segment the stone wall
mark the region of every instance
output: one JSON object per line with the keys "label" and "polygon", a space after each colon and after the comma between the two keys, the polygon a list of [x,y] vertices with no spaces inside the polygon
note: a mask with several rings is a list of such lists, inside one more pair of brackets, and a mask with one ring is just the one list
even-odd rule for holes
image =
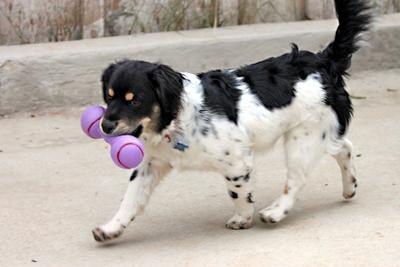
{"label": "stone wall", "polygon": [[[325,19],[334,17],[334,9],[333,0],[146,0],[0,0],[0,45],[20,44],[42,42],[51,42],[120,35],[125,35],[144,32],[173,31],[198,28],[215,27],[268,22],[280,22],[310,19]],[[379,14],[391,13],[400,11],[400,0],[373,0]]]}
{"label": "stone wall", "polygon": [[81,0],[0,0],[0,44],[20,44],[40,42],[51,42],[80,39],[82,36],[82,31]]}

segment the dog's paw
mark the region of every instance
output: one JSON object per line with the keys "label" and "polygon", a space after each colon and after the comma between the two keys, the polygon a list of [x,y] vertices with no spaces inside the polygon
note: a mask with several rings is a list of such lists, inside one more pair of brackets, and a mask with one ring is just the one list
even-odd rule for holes
{"label": "dog's paw", "polygon": [[353,192],[349,193],[343,192],[343,197],[346,199],[351,199],[356,195],[356,191],[354,188]]}
{"label": "dog's paw", "polygon": [[353,176],[350,183],[347,184],[344,188],[343,192],[343,196],[345,199],[349,199],[353,198],[356,194],[356,190],[358,185],[357,183],[357,179]]}
{"label": "dog's paw", "polygon": [[261,221],[265,223],[272,224],[274,224],[280,221],[286,217],[288,213],[288,210],[285,209],[280,206],[278,206],[274,205],[273,207],[269,207],[259,212],[260,218]]}
{"label": "dog's paw", "polygon": [[104,242],[109,241],[115,239],[121,235],[123,231],[123,229],[121,229],[117,231],[112,232],[108,232],[101,227],[97,227],[93,229],[92,232],[94,239],[98,242]]}
{"label": "dog's paw", "polygon": [[252,216],[250,216],[246,218],[244,218],[239,215],[235,215],[225,224],[226,228],[236,230],[244,229],[248,229],[252,227]]}

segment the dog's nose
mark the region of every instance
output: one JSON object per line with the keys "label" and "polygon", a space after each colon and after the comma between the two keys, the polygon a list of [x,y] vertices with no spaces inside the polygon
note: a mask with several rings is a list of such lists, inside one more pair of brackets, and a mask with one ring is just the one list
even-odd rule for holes
{"label": "dog's nose", "polygon": [[112,133],[115,128],[116,128],[118,123],[117,121],[113,121],[104,119],[101,126],[103,130],[104,133],[108,134]]}

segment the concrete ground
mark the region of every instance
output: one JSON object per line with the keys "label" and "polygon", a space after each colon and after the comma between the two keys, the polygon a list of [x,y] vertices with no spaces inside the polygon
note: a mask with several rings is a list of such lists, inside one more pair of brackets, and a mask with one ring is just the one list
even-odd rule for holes
{"label": "concrete ground", "polygon": [[[226,192],[223,179],[211,173],[184,173],[168,177],[157,189],[144,215],[137,218],[120,239],[107,245],[98,244],[92,239],[91,228],[107,221],[117,209],[131,174],[112,165],[105,142],[88,140],[80,131],[79,120],[81,109],[48,111],[44,113],[14,115],[0,119],[0,224],[3,228],[0,246],[0,266],[36,265],[41,266],[305,266],[400,266],[400,68],[378,72],[372,71],[355,74],[349,84],[354,100],[356,113],[349,136],[354,143],[358,168],[359,189],[354,201],[344,201],[341,196],[341,183],[339,169],[332,158],[326,157],[310,178],[295,209],[285,221],[273,227],[264,225],[257,219],[254,227],[249,230],[235,231],[224,229],[224,222],[232,216],[233,206]],[[256,209],[263,208],[279,195],[283,188],[285,172],[281,145],[277,145],[272,152],[259,158],[259,167],[257,171]]]}

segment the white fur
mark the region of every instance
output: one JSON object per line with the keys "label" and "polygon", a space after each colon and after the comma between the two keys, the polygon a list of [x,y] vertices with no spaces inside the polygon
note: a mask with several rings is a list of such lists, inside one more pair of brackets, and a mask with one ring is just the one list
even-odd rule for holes
{"label": "white fur", "polygon": [[[139,169],[139,175],[130,183],[126,194],[119,210],[110,222],[95,229],[93,234],[101,241],[109,240],[120,235],[124,229],[146,204],[152,190],[171,169],[181,170],[185,169],[210,170],[215,171],[226,177],[227,186],[235,206],[235,214],[227,223],[227,227],[233,229],[248,228],[252,226],[254,210],[253,206],[254,198],[252,186],[254,179],[252,175],[254,156],[255,152],[268,150],[281,136],[285,141],[285,151],[287,167],[287,183],[283,194],[271,205],[259,212],[263,222],[275,223],[283,219],[294,205],[298,193],[304,185],[307,176],[325,152],[335,156],[342,170],[344,194],[347,199],[354,195],[356,185],[355,178],[355,169],[352,161],[350,141],[337,138],[338,121],[333,110],[324,103],[325,93],[319,74],[315,73],[296,83],[294,87],[296,94],[291,104],[285,107],[271,110],[266,109],[255,95],[250,92],[249,86],[238,77],[239,89],[243,92],[238,104],[238,123],[234,124],[226,118],[206,110],[201,112],[204,99],[202,86],[197,76],[189,73],[183,73],[186,78],[182,100],[182,108],[176,120],[160,136],[146,133],[141,136],[145,144],[146,157]],[[174,143],[164,136],[176,136],[178,129],[189,147],[183,152],[173,148]],[[212,125],[207,135],[200,134],[202,127]]]}

